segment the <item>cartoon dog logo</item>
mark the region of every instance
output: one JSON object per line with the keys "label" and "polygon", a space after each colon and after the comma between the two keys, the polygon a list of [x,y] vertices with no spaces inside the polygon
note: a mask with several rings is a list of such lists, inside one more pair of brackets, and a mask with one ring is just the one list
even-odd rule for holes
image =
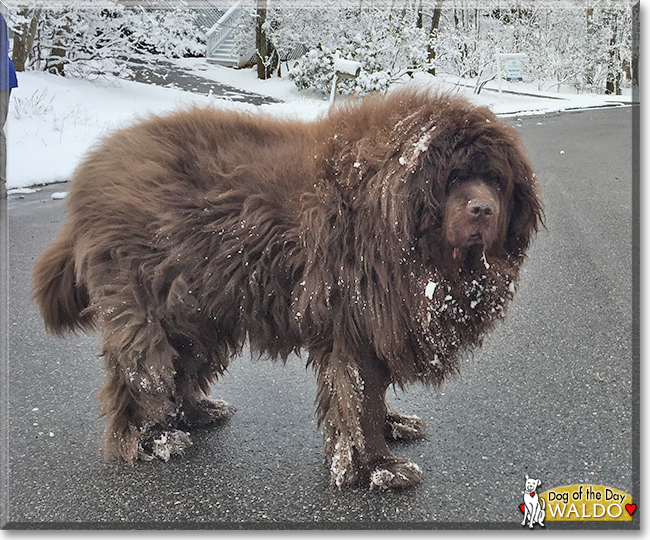
{"label": "cartoon dog logo", "polygon": [[526,475],[525,490],[523,493],[524,505],[524,518],[521,524],[524,527],[528,518],[528,526],[532,529],[534,524],[537,523],[541,526],[544,527],[545,511],[545,503],[544,499],[540,499],[536,491],[537,487],[543,483],[538,479],[533,479]]}

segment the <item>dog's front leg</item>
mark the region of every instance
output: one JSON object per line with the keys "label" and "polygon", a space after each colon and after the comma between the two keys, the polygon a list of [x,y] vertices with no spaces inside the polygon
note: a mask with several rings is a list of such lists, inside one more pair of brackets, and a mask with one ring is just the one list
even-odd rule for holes
{"label": "dog's front leg", "polygon": [[524,516],[523,520],[521,524],[523,526],[525,526],[527,517],[529,517],[529,509],[528,505],[524,504]]}
{"label": "dog's front leg", "polygon": [[355,484],[365,484],[372,488],[391,489],[410,487],[420,482],[422,475],[420,468],[409,460],[393,456],[388,449],[385,438],[385,427],[388,414],[384,398],[386,389],[390,383],[390,375],[387,368],[369,347],[362,351],[350,349],[342,340],[327,351],[310,351],[311,360],[317,370],[318,384],[317,406],[319,422],[322,426],[325,448],[325,457],[330,467],[331,483],[339,487]]}
{"label": "dog's front leg", "polygon": [[525,526],[526,524],[526,519],[528,519],[528,523],[532,522],[533,516],[530,509],[527,504],[525,505],[524,506],[524,520],[520,523]]}

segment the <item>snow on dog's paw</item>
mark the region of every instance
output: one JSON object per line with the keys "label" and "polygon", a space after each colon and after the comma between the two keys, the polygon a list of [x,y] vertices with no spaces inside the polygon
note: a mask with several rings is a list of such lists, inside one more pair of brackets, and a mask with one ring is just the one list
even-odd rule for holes
{"label": "snow on dog's paw", "polygon": [[390,412],[387,417],[385,431],[385,436],[389,439],[400,441],[410,441],[425,438],[425,422],[416,416],[403,415],[398,413]]}
{"label": "snow on dog's paw", "polygon": [[217,400],[205,399],[197,403],[193,406],[184,409],[184,418],[187,425],[193,427],[201,427],[221,422],[227,421],[236,411],[235,407],[222,400]]}
{"label": "snow on dog's paw", "polygon": [[386,490],[410,488],[420,483],[423,475],[419,466],[409,460],[402,458],[392,458],[387,460],[379,466],[374,469],[370,476],[370,489]]}
{"label": "snow on dog's paw", "polygon": [[353,445],[348,439],[341,439],[336,443],[334,455],[332,456],[330,465],[331,485],[335,486],[341,489],[343,485],[354,485],[357,481],[357,472],[353,462]]}
{"label": "snow on dog's paw", "polygon": [[178,430],[164,431],[159,437],[153,440],[153,454],[164,461],[168,461],[171,455],[182,455],[185,449],[191,445],[192,443],[188,433]]}
{"label": "snow on dog's paw", "polygon": [[371,474],[370,483],[370,488],[373,489],[379,488],[384,490],[387,485],[388,487],[395,477],[395,474],[386,469],[377,469]]}
{"label": "snow on dog's paw", "polygon": [[138,446],[138,458],[148,461],[158,458],[166,462],[170,459],[172,455],[182,455],[187,447],[192,445],[189,433],[179,430],[159,430],[146,431],[141,434]]}

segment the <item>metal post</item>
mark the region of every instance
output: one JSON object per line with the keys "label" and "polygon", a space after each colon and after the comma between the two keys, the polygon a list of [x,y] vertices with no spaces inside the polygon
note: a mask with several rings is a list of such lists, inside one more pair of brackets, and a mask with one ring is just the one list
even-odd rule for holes
{"label": "metal post", "polygon": [[330,106],[334,103],[338,82],[338,73],[335,69],[331,90],[330,98],[329,102]]}
{"label": "metal post", "polygon": [[498,90],[500,99],[502,99],[502,83],[501,62],[501,54],[497,52],[496,56],[497,64],[497,70]]}

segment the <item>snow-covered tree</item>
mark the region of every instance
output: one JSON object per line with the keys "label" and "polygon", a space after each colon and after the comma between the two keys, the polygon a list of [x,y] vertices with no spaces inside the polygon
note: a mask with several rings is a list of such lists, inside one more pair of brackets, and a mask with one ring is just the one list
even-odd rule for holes
{"label": "snow-covered tree", "polygon": [[9,19],[8,24],[13,31],[13,50],[12,59],[17,71],[24,71],[27,62],[29,61],[37,31],[42,9],[31,9],[26,7],[17,11]]}
{"label": "snow-covered tree", "polygon": [[539,3],[505,3],[498,0],[484,0],[478,4],[464,0],[454,0],[444,5],[434,46],[435,66],[444,72],[475,81],[477,91],[497,73],[495,52],[526,54],[525,67],[525,81],[537,82],[540,89],[558,88],[562,85],[572,85],[579,91],[605,91],[609,77],[610,91],[619,92],[621,87],[630,84],[630,69],[632,50],[631,38],[633,21],[632,4],[624,1],[599,1]]}
{"label": "snow-covered tree", "polygon": [[[451,74],[467,81],[478,92],[497,75],[496,52],[525,54],[524,81],[537,84],[540,90],[560,89],[560,85],[571,85],[578,91],[619,93],[638,76],[638,41],[633,44],[632,33],[638,31],[633,14],[634,0],[556,0],[550,1],[496,0],[321,0],[312,7],[297,7],[295,0],[244,0],[235,38],[239,53],[258,51],[264,78],[284,68],[300,88],[313,88],[328,94],[332,80],[335,55],[360,62],[364,68],[358,79],[343,81],[338,90],[343,93],[383,90],[401,75],[422,69],[434,74]],[[189,8],[157,9],[128,8],[118,0],[87,0],[84,5],[97,1],[97,7],[44,9],[28,6],[12,13],[8,22],[15,33],[13,57],[18,68],[45,69],[60,73],[84,76],[108,72],[122,74],[129,69],[128,59],[155,61],[157,57],[198,56],[205,52],[205,37],[195,24],[196,12]],[[256,40],[256,25],[265,38]]]}
{"label": "snow-covered tree", "polygon": [[88,3],[82,8],[75,7],[72,1],[68,7],[23,9],[9,14],[9,24],[15,34],[13,57],[19,70],[28,69],[40,69],[63,75],[71,75],[84,77],[109,73],[122,76],[130,72],[128,61],[134,59],[148,59],[154,54],[168,57],[195,56],[205,54],[205,35],[200,32],[194,23],[197,13],[187,8],[145,10],[141,8],[128,8],[114,0],[97,0],[97,8]]}

